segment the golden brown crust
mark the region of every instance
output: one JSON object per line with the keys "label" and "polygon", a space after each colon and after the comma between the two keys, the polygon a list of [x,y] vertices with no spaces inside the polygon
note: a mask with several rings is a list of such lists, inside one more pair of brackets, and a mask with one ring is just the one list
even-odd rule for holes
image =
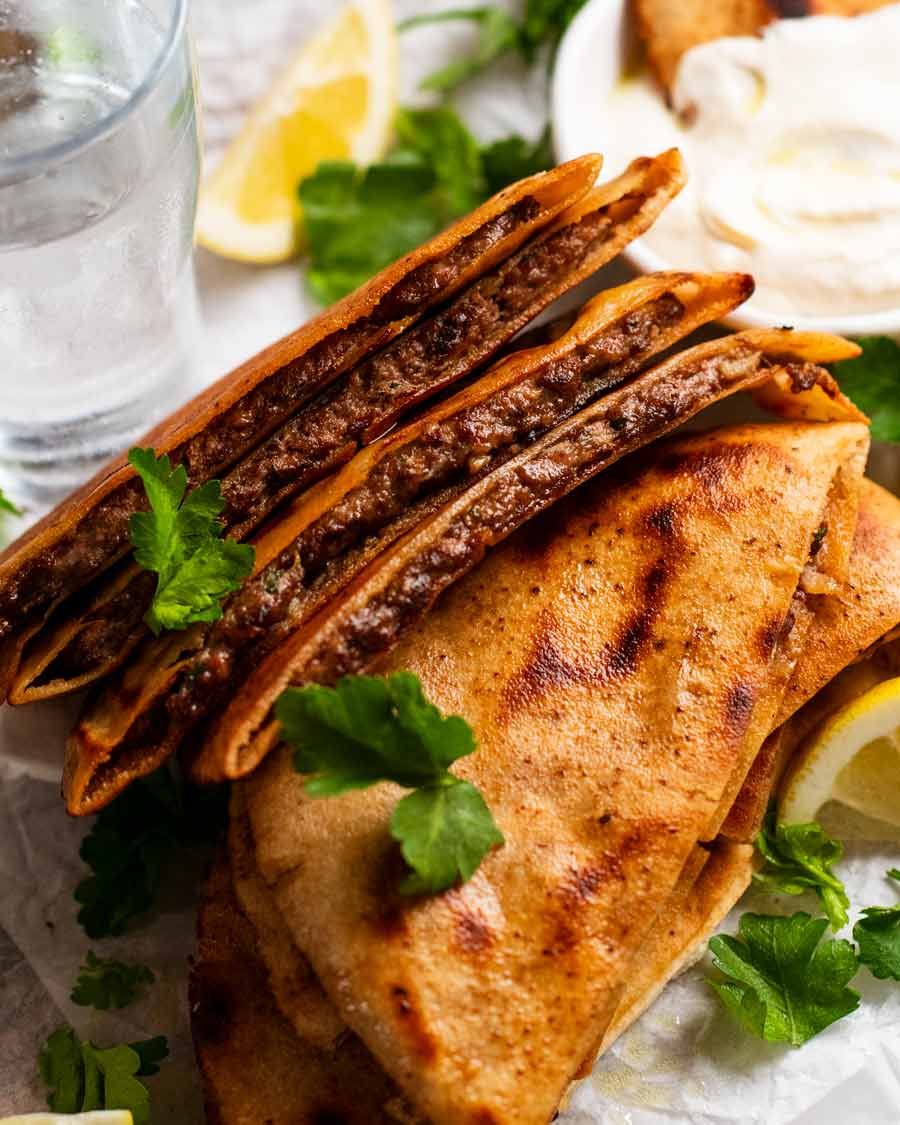
{"label": "golden brown crust", "polygon": [[689,49],[699,44],[727,36],[755,35],[776,16],[768,0],[676,0],[632,0],[633,12],[638,32],[645,46],[649,64],[656,78],[667,93],[671,92],[680,59]]}
{"label": "golden brown crust", "polygon": [[642,946],[628,974],[624,991],[598,1053],[604,1053],[620,1035],[646,1011],[670,981],[687,968],[702,954],[705,943],[749,886],[754,868],[754,852],[751,846],[718,841],[708,850],[697,848]]}

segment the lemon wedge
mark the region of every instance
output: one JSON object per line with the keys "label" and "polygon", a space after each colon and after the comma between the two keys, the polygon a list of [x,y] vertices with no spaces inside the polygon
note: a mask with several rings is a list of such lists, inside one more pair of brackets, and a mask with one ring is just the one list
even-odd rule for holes
{"label": "lemon wedge", "polygon": [[323,160],[344,159],[367,165],[382,156],[389,143],[395,107],[396,45],[391,0],[351,0],[302,50],[265,98],[252,111],[244,127],[200,191],[196,236],[201,245],[225,257],[255,263],[275,263],[291,257],[298,249],[298,183]]}
{"label": "lemon wedge", "polygon": [[900,676],[876,684],[837,710],[815,730],[791,765],[782,785],[778,805],[778,820],[782,823],[806,823],[816,820],[820,809],[829,801],[835,801],[871,818],[896,827],[900,825]]}
{"label": "lemon wedge", "polygon": [[75,1123],[82,1125],[133,1125],[133,1118],[131,1112],[126,1110],[109,1110],[107,1111],[94,1111],[71,1115],[61,1115],[45,1112],[8,1117],[0,1119],[0,1125],[71,1125]]}

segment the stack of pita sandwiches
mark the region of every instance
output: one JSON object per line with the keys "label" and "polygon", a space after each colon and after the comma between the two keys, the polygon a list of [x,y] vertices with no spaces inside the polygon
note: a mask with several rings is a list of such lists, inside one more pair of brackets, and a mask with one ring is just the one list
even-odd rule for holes
{"label": "stack of pita sandwiches", "polygon": [[[127,520],[146,503],[127,461],[118,460],[0,557],[2,689],[15,706],[93,685],[67,746],[62,788],[70,813],[92,813],[175,754],[199,782],[233,782],[229,832],[202,902],[190,1008],[210,1123],[296,1125],[545,1125],[573,1082],[685,964],[745,889],[753,871],[752,841],[777,781],[810,724],[821,690],[892,644],[900,622],[900,502],[864,479],[869,427],[824,366],[859,352],[838,337],[773,328],[684,345],[695,328],[723,318],[753,291],[745,274],[653,274],[595,296],[582,309],[518,336],[542,312],[646,229],[684,182],[679,155],[637,159],[621,177],[595,188],[600,158],[588,156],[513,186],[188,405],[142,441],[186,466],[191,486],[221,478],[228,535],[255,544],[255,572],[224,602],[222,619],[154,637],[142,623],[154,586],[132,557]],[[274,706],[286,687],[403,669],[416,673],[433,704],[470,722],[480,747],[457,771],[482,792],[504,837],[469,880],[437,896],[401,896],[403,862],[388,826],[399,790],[391,784],[312,801],[283,744]],[[747,390],[773,420],[689,435],[666,436],[714,402]]]}

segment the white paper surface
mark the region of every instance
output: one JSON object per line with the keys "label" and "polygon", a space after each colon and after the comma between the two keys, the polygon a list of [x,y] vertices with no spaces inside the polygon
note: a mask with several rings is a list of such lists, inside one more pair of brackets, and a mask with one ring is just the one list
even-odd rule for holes
{"label": "white paper surface", "polygon": [[[69,701],[24,711],[0,710],[0,1053],[0,1113],[43,1109],[43,1092],[33,1073],[38,1048],[50,1031],[64,1020],[101,1045],[160,1034],[168,1035],[172,1056],[150,1084],[156,1123],[195,1125],[203,1119],[187,1021],[186,979],[193,944],[196,871],[173,872],[158,911],[126,937],[91,943],[77,924],[72,891],[86,872],[76,853],[86,825],[66,818],[55,781],[34,779],[58,776],[63,736],[75,708]],[[758,1125],[895,1125],[900,1119],[900,987],[859,974],[863,1008],[798,1052],[757,1043],[736,1031],[703,982],[702,963],[678,980],[573,1093],[563,1125]],[[333,5],[307,0],[193,0],[193,19],[200,59],[206,135],[213,153],[233,133],[248,102],[261,92],[295,45]],[[198,254],[198,272],[206,327],[202,379],[210,381],[314,313],[296,265],[259,270]],[[468,91],[461,104],[477,131],[486,137],[515,129],[533,136],[541,131],[544,101],[540,81],[513,65]],[[86,949],[150,965],[158,979],[138,1003],[115,1015],[72,1006],[68,996]],[[856,907],[895,901],[897,893],[882,876],[900,850],[857,846],[842,869]],[[440,64],[466,40],[466,31],[447,27],[418,33],[404,43],[404,101],[412,97],[418,76]],[[740,909],[815,909],[815,902],[750,897]],[[397,2],[400,16],[448,6],[441,0]]]}

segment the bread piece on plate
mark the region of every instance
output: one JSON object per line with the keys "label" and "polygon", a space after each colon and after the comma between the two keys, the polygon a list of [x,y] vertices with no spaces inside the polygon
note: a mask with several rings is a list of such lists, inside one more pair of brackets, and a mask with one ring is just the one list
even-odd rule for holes
{"label": "bread piece on plate", "polygon": [[[681,57],[693,46],[727,36],[754,35],[778,15],[773,5],[765,0],[718,0],[712,3],[703,0],[632,0],[635,20],[639,36],[644,43],[650,68],[668,95],[671,91]],[[819,3],[866,3],[868,0],[810,0]]]}

